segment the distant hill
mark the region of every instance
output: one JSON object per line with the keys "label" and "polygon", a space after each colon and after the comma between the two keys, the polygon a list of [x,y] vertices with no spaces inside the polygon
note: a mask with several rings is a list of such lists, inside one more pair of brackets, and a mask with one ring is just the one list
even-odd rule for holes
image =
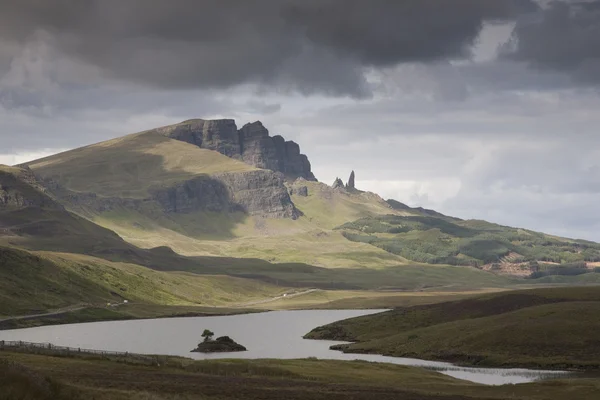
{"label": "distant hill", "polygon": [[566,239],[522,229],[508,227],[477,220],[463,221],[432,212],[419,216],[399,216],[391,215],[367,217],[343,224],[337,228],[347,239],[358,242],[367,243],[411,260],[432,264],[443,264],[473,266],[495,272],[516,275],[532,275],[538,277],[555,274],[576,275],[589,272],[600,259],[600,244],[587,241]]}

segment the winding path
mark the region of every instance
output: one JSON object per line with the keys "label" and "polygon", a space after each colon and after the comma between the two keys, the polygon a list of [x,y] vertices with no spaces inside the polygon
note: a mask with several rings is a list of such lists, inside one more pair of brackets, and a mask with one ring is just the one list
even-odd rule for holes
{"label": "winding path", "polygon": [[25,315],[15,316],[0,317],[0,322],[12,320],[17,320],[33,318],[49,316],[58,315],[66,313],[80,310],[91,307],[91,305],[76,305],[74,306],[70,306],[55,310],[50,312],[37,314],[29,314]]}
{"label": "winding path", "polygon": [[261,300],[245,303],[236,305],[238,306],[236,307],[242,307],[255,305],[268,303],[276,301],[282,299],[287,299],[297,297],[299,296],[308,294],[320,290],[318,289],[311,289],[300,292],[294,293],[286,293],[272,298]]}

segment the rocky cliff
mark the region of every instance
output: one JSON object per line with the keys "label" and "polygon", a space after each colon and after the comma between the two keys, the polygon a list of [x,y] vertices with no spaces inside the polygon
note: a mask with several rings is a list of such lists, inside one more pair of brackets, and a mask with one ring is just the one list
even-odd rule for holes
{"label": "rocky cliff", "polygon": [[296,218],[300,215],[292,202],[284,185],[282,175],[268,171],[257,170],[240,173],[224,173],[206,177],[198,177],[165,189],[158,189],[153,191],[153,197],[161,206],[165,212],[184,213],[202,210],[216,212],[232,212],[239,211],[254,215],[281,218]]}
{"label": "rocky cliff", "polygon": [[193,119],[175,125],[157,129],[157,132],[174,139],[193,144],[199,147],[217,151],[229,157],[235,158],[257,167],[283,173],[286,179],[293,180],[299,177],[313,181],[317,181],[311,170],[311,165],[306,155],[301,154],[299,145],[292,141],[287,141],[282,137],[278,135],[271,137],[268,130],[258,121],[244,125],[241,129],[237,128],[235,121],[230,119],[216,120]]}
{"label": "rocky cliff", "polygon": [[68,189],[51,179],[45,179],[43,183],[53,195],[72,210],[84,215],[89,212],[100,213],[122,208],[140,210],[147,204],[157,204],[164,213],[191,213],[197,211],[224,212],[243,212],[250,215],[274,218],[288,218],[295,219],[301,214],[294,205],[284,184],[282,174],[263,170],[245,172],[216,174],[211,176],[203,175],[170,186],[150,188],[148,197],[141,199],[99,196],[95,193],[77,192]]}
{"label": "rocky cliff", "polygon": [[35,207],[52,208],[60,209],[63,208],[46,194],[44,189],[37,181],[31,170],[25,169],[0,166],[0,209],[13,208]]}

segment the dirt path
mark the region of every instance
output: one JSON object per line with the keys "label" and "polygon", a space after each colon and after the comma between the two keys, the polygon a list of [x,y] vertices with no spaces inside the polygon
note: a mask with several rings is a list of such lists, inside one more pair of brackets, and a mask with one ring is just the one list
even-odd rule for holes
{"label": "dirt path", "polygon": [[87,304],[85,305],[80,305],[70,306],[55,310],[50,312],[37,314],[31,314],[25,315],[4,317],[0,317],[0,322],[12,320],[17,320],[33,318],[49,316],[58,315],[70,312],[81,310],[92,306]]}
{"label": "dirt path", "polygon": [[256,301],[240,304],[236,305],[236,307],[242,307],[251,306],[255,305],[268,303],[283,299],[287,299],[297,297],[299,296],[308,294],[320,290],[318,289],[311,289],[300,292],[294,293],[286,293],[282,295],[267,299]]}

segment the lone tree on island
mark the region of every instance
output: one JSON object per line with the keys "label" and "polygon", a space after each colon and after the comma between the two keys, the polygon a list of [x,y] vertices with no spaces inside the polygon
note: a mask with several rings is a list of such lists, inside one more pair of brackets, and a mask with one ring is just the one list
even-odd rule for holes
{"label": "lone tree on island", "polygon": [[207,329],[205,329],[201,336],[204,338],[204,342],[208,342],[211,341],[214,334],[213,332]]}

